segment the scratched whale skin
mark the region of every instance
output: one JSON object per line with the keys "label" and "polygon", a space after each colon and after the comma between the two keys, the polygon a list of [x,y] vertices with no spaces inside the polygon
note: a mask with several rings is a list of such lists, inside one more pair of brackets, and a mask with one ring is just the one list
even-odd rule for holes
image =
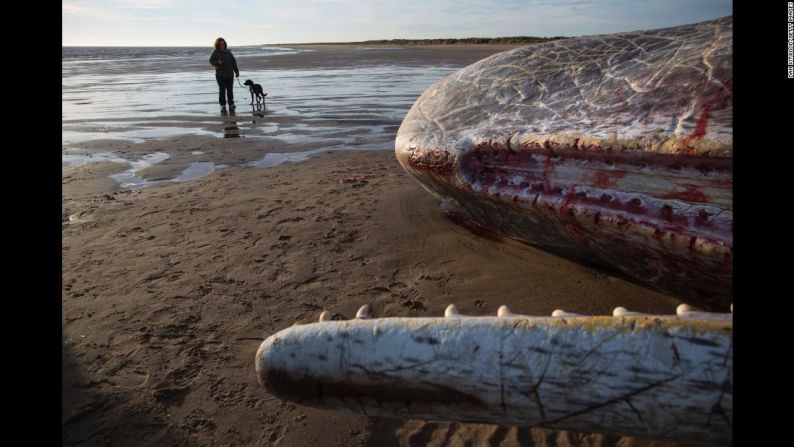
{"label": "scratched whale skin", "polygon": [[732,298],[732,16],[706,22],[657,30],[565,39],[523,47],[491,56],[442,79],[425,91],[406,115],[396,137],[396,156],[403,167],[443,202],[482,226],[569,259],[610,267],[656,290],[686,298],[706,308],[724,307]]}
{"label": "scratched whale skin", "polygon": [[496,316],[464,316],[451,304],[440,318],[373,318],[368,305],[361,306],[354,320],[332,321],[330,311],[324,311],[317,323],[295,325],[280,331],[263,341],[256,353],[255,368],[260,383],[277,398],[312,407],[350,411],[372,416],[546,427],[558,429],[680,441],[702,445],[732,445],[733,401],[732,313],[706,313],[682,303],[673,315],[646,315],[617,306],[611,316],[588,316],[555,310],[551,317],[514,314],[506,305],[499,308]]}

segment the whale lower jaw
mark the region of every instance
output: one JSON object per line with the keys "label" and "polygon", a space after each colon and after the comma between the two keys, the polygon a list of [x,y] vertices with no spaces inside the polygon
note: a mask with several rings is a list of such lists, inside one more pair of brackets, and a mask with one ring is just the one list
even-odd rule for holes
{"label": "whale lower jaw", "polygon": [[466,317],[450,306],[443,318],[372,318],[368,306],[363,307],[354,321],[330,321],[326,312],[319,323],[298,325],[283,330],[265,340],[256,353],[256,372],[261,383],[276,397],[312,407],[345,410],[375,416],[549,427],[568,430],[723,444],[732,440],[732,314],[704,313],[682,305],[677,316],[644,315],[620,307],[610,316],[584,316],[557,310],[552,318],[516,315],[503,305],[496,317]]}

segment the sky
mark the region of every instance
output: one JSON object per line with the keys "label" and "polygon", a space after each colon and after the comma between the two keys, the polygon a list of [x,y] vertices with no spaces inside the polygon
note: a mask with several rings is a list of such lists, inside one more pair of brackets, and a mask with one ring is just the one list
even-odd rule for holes
{"label": "sky", "polygon": [[216,37],[223,36],[231,47],[262,44],[359,41],[381,39],[412,39],[521,36],[577,36],[652,29],[698,22],[732,14],[732,0],[380,0],[63,0],[62,5],[62,45],[67,46],[211,46]]}

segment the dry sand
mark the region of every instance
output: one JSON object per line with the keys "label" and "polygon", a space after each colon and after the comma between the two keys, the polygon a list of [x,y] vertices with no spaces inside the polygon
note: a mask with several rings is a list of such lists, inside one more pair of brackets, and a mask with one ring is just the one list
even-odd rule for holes
{"label": "dry sand", "polygon": [[[264,338],[292,324],[315,321],[323,308],[350,318],[361,304],[370,303],[376,316],[439,316],[450,302],[468,315],[493,315],[502,303],[524,314],[547,315],[556,308],[590,314],[608,314],[618,304],[637,311],[672,313],[680,301],[509,240],[476,235],[444,218],[435,199],[400,168],[391,151],[334,152],[299,163],[261,169],[232,167],[188,183],[165,183],[134,191],[122,191],[106,176],[127,166],[105,162],[63,167],[63,369],[62,432],[64,445],[276,445],[289,446],[406,445],[671,446],[680,444],[546,430],[485,425],[392,420],[306,408],[276,400],[258,384],[254,371],[254,352]],[[232,150],[241,140],[215,140],[211,143]],[[201,147],[200,138],[182,144]]]}

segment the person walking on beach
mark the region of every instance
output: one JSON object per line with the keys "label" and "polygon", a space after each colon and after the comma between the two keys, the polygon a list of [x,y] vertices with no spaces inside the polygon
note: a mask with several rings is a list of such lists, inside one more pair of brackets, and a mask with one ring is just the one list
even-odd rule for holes
{"label": "person walking on beach", "polygon": [[234,113],[235,107],[233,97],[233,82],[235,76],[239,77],[239,70],[237,66],[235,57],[227,48],[227,43],[221,36],[215,40],[214,47],[215,48],[210,57],[209,63],[214,66],[216,71],[216,78],[219,88],[219,102],[221,106],[221,115],[227,115],[226,105],[228,97],[229,110]]}

